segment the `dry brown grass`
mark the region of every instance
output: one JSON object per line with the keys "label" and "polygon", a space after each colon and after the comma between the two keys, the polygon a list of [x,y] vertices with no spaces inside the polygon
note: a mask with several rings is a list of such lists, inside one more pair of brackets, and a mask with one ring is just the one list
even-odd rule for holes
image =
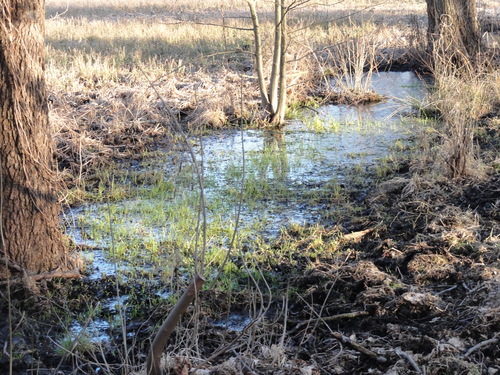
{"label": "dry brown grass", "polygon": [[479,147],[475,141],[475,134],[479,128],[485,126],[485,118],[497,115],[500,103],[500,97],[498,87],[500,80],[500,71],[488,56],[477,56],[475,62],[464,58],[458,65],[453,57],[442,53],[435,53],[431,69],[434,79],[434,89],[428,99],[432,112],[437,113],[442,123],[440,130],[441,144],[435,156],[435,166],[444,174],[452,178],[463,177],[484,177],[487,173],[489,168],[482,163]]}
{"label": "dry brown grass", "polygon": [[[47,5],[46,38],[48,47],[47,78],[52,99],[52,117],[64,165],[81,171],[111,157],[140,152],[150,143],[169,135],[164,127],[166,115],[149,80],[187,127],[222,127],[241,117],[252,119],[258,108],[258,87],[253,65],[251,24],[244,1],[231,0],[189,1],[138,0],[80,1],[48,0]],[[369,1],[321,2],[293,12],[290,18],[290,46],[288,50],[289,98],[292,103],[328,90],[326,74],[342,76],[355,65],[358,75],[369,66],[388,66],[395,60],[412,62],[411,50],[422,44],[425,20],[425,4],[415,1],[395,2]],[[263,2],[260,6],[266,69],[270,70],[272,40],[271,3]],[[347,44],[358,45],[360,40],[371,49],[368,57],[362,54],[354,58],[338,49]]]}

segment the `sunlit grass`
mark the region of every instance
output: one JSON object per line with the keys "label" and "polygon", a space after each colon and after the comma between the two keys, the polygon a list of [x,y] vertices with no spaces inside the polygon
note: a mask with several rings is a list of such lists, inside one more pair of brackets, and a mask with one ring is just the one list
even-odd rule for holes
{"label": "sunlit grass", "polygon": [[[162,135],[166,114],[147,78],[179,116],[186,116],[189,127],[206,126],[211,113],[231,113],[235,117],[254,113],[258,98],[253,69],[252,36],[244,2],[228,0],[167,4],[162,1],[112,1],[105,4],[95,0],[68,3],[56,0],[47,2],[48,18],[46,23],[47,59],[47,78],[54,97],[53,120],[64,132],[69,124],[80,139],[71,145],[81,159],[81,170],[96,154],[109,160],[116,154],[115,150],[137,135],[134,145],[141,143],[143,134]],[[68,194],[68,202],[75,203],[89,199],[101,203],[89,209],[79,222],[87,236],[113,250],[116,257],[127,261],[134,258],[163,265],[172,272],[177,268],[189,269],[193,264],[193,250],[200,246],[199,217],[199,194],[189,166],[173,177],[162,172],[130,172],[118,177],[110,172],[97,172],[93,179],[81,178],[73,191]],[[386,48],[408,48],[408,31],[394,21],[401,13],[401,7],[389,4],[369,12],[363,10],[373,2],[348,2],[339,6],[331,4],[295,12],[290,19],[291,41],[288,53],[291,90],[298,90],[332,76],[345,85],[341,89],[352,93],[365,92],[370,87],[365,68],[374,69],[376,55]],[[310,145],[298,144],[292,157],[283,149],[269,147],[261,151],[248,153],[242,201],[252,211],[272,196],[278,202],[292,200],[287,172],[301,168],[302,163],[326,161]],[[236,164],[221,172],[227,183],[221,194],[213,196],[208,202],[207,263],[214,267],[222,264],[228,241],[232,234],[243,172],[240,165]],[[336,133],[350,127],[362,132],[386,125],[375,121],[341,121],[311,115],[302,118],[306,128],[315,133]],[[335,203],[347,201],[343,185],[333,177],[322,192],[312,191],[303,195],[312,202],[328,199]],[[405,151],[406,145],[399,141],[393,145],[394,153],[377,161],[374,173],[379,180],[391,175],[399,168],[397,153]],[[262,227],[266,217],[244,223],[236,245],[244,243]],[[271,53],[272,22],[268,17],[263,17],[264,56],[268,64]],[[96,128],[102,129],[101,135],[107,144],[119,145],[106,150],[84,138]],[[407,7],[423,17],[424,5],[409,1]],[[485,93],[498,95],[498,86],[478,87]],[[363,166],[354,165],[358,181],[363,180]],[[208,189],[216,189],[217,181],[206,179],[205,184]],[[348,160],[365,156],[354,151],[347,154]],[[226,266],[229,271],[237,268],[231,260]],[[361,12],[344,17],[354,9]],[[110,229],[115,243],[110,245]],[[222,28],[222,22],[234,28]],[[298,111],[292,109],[289,113],[299,115]],[[313,57],[312,51],[322,51]]]}
{"label": "sunlit grass", "polygon": [[[249,29],[250,24],[245,2],[229,0],[203,2],[177,2],[168,5],[163,1],[115,1],[109,2],[87,1],[69,2],[53,0],[47,2],[46,38],[49,54],[49,78],[54,74],[53,85],[61,81],[58,74],[76,77],[92,78],[95,74],[99,78],[114,81],[123,76],[129,76],[135,65],[148,72],[179,72],[186,67],[191,70],[202,69],[219,70],[224,59],[230,67],[225,55],[218,54],[237,50],[245,52],[241,58],[245,65],[252,61],[251,50],[253,37]],[[290,46],[290,52],[298,57],[313,49],[373,34],[378,25],[376,12],[368,17],[357,13],[345,18],[348,11],[346,5],[338,6],[338,2],[326,3],[292,13],[291,24],[294,42]],[[262,19],[262,26],[266,43],[264,45],[266,60],[270,55],[271,43],[267,43],[272,34],[271,19],[267,16]],[[265,12],[272,8],[272,4],[262,3],[259,8]],[[350,11],[359,8],[362,4],[352,2],[349,6]],[[386,32],[381,40],[388,40]],[[234,61],[235,56],[227,56]],[[223,24],[230,27],[223,28]]]}
{"label": "sunlit grass", "polygon": [[214,61],[207,55],[221,53],[226,49],[231,50],[250,41],[249,36],[229,30],[212,26],[183,23],[176,25],[166,24],[162,22],[146,22],[139,20],[123,20],[117,23],[106,20],[63,19],[47,22],[46,33],[46,39],[49,49],[50,62],[57,67],[72,67],[67,64],[73,64],[80,74],[84,73],[81,68],[94,66],[94,72],[97,66],[111,70],[125,72],[135,65],[139,65],[147,70],[161,69],[168,73],[168,68],[172,67],[173,62],[185,61],[189,63],[197,62],[199,67],[208,61]]}

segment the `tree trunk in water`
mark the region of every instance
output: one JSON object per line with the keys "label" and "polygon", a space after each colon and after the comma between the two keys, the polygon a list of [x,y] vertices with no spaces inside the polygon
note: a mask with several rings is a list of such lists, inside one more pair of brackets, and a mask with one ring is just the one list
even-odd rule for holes
{"label": "tree trunk in water", "polygon": [[256,67],[261,97],[261,103],[267,118],[265,119],[276,125],[280,125],[284,122],[287,102],[286,71],[286,59],[285,61],[287,33],[286,24],[286,15],[289,8],[286,7],[285,0],[275,0],[275,24],[274,43],[272,69],[270,79],[269,93],[267,90],[267,85],[264,76],[264,69],[262,55],[260,28],[255,0],[246,0],[250,10],[252,20],[255,46],[255,51]]}
{"label": "tree trunk in water", "polygon": [[56,194],[57,180],[55,175],[48,115],[47,98],[44,76],[44,0],[1,0],[3,9],[0,15],[0,157],[1,161],[0,198],[0,257],[6,256],[9,261],[15,263],[29,273],[33,274],[60,269],[65,270],[68,263],[68,253],[59,224],[60,208]]}
{"label": "tree trunk in water", "polygon": [[288,9],[285,5],[285,0],[278,0],[281,1],[281,6],[280,8],[281,14],[279,26],[280,49],[279,51],[280,55],[279,76],[279,94],[278,105],[273,117],[272,121],[277,124],[281,124],[284,123],[287,104],[287,85],[286,81],[287,77],[286,66],[287,34],[287,13]]}
{"label": "tree trunk in water", "polygon": [[250,10],[252,20],[254,37],[255,49],[256,68],[258,76],[259,87],[261,96],[261,103],[265,110],[269,110],[271,105],[269,99],[267,91],[267,86],[265,82],[264,75],[263,61],[262,52],[261,42],[260,25],[256,8],[255,0],[246,0]]}
{"label": "tree trunk in water", "polygon": [[281,41],[282,43],[281,34],[281,25],[282,15],[281,0],[275,0],[275,14],[274,27],[275,31],[274,36],[274,41],[273,58],[271,74],[270,79],[271,80],[269,94],[269,98],[271,109],[271,114],[275,114],[277,112],[279,96],[278,97],[279,79],[279,75],[281,63],[282,48]]}
{"label": "tree trunk in water", "polygon": [[450,54],[460,54],[467,58],[471,58],[478,52],[480,45],[480,38],[479,25],[477,19],[476,0],[426,0],[427,4],[428,24],[428,37],[430,50],[434,51],[438,41],[445,43],[441,48],[443,52]]}

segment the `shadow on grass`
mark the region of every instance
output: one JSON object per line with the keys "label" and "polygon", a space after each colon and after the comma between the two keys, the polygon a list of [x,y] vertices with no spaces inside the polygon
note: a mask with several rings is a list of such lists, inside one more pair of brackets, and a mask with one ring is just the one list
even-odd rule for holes
{"label": "shadow on grass", "polygon": [[49,55],[55,62],[62,61],[67,61],[84,55],[90,59],[97,59],[110,61],[118,65],[124,65],[155,62],[160,64],[181,59],[187,62],[198,62],[194,65],[209,63],[219,63],[224,59],[244,61],[251,59],[251,54],[232,53],[238,49],[243,50],[248,49],[249,39],[243,37],[225,45],[228,52],[224,52],[224,45],[202,39],[193,40],[189,43],[183,42],[173,43],[164,39],[160,36],[143,38],[138,37],[122,38],[110,38],[92,37],[81,40],[46,38],[46,43],[49,48]]}

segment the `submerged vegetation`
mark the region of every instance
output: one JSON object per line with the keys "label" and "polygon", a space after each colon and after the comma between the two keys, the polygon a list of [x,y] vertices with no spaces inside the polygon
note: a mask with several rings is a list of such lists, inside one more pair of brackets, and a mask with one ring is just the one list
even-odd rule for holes
{"label": "submerged vegetation", "polygon": [[[60,197],[66,209],[62,217],[70,245],[87,264],[81,279],[41,281],[31,290],[16,282],[1,288],[1,312],[10,311],[10,322],[0,322],[0,342],[8,342],[0,356],[0,372],[50,374],[141,374],[154,333],[201,265],[207,282],[169,341],[162,364],[170,374],[363,374],[427,374],[472,373],[492,375],[500,371],[499,331],[500,175],[500,73],[497,48],[485,48],[470,65],[458,67],[445,59],[430,59],[426,52],[425,5],[418,2],[371,2],[311,3],[288,14],[288,123],[273,128],[261,120],[260,95],[254,66],[252,24],[244,1],[222,0],[199,2],[151,0],[145,1],[47,0],[46,40],[48,49],[47,76],[58,166],[66,187]],[[272,41],[274,4],[262,3],[260,23],[263,41]],[[500,24],[489,22],[500,10],[494,1],[485,1],[481,14],[489,32],[498,32]],[[271,72],[272,43],[262,43],[266,74]],[[417,71],[424,85],[407,72],[391,80],[388,70]],[[173,124],[177,120],[187,135],[187,144]],[[197,166],[189,158],[192,149]]]}

